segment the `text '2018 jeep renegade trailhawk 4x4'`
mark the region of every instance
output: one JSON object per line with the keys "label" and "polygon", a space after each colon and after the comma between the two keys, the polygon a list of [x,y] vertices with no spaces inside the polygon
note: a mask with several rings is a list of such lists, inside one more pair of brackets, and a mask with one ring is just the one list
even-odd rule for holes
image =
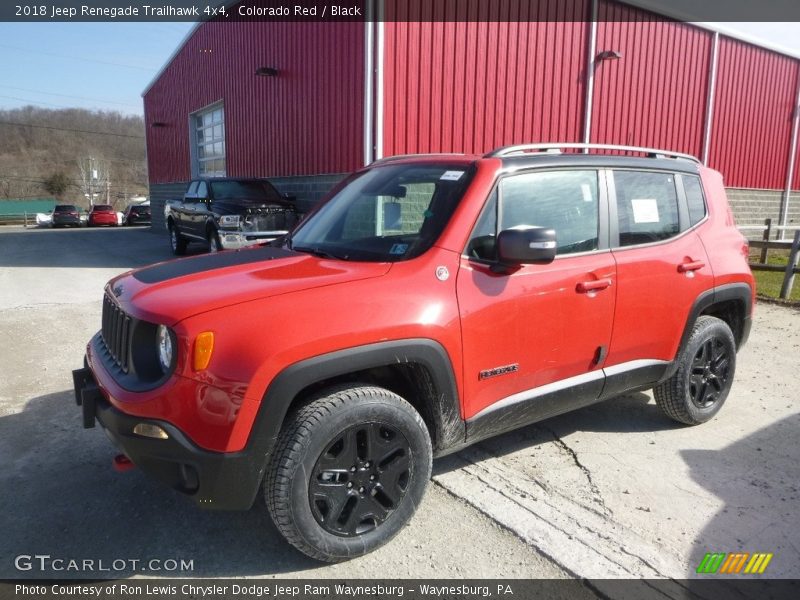
{"label": "text '2018 jeep renegade trailhawk 4x4'", "polygon": [[84,368],[74,372],[76,395],[88,428],[98,420],[133,464],[209,508],[248,509],[262,489],[274,523],[291,544],[316,559],[336,561],[370,552],[397,533],[419,504],[431,472],[431,459],[496,434],[634,390],[654,388],[657,404],[672,418],[689,425],[707,421],[719,411],[732,385],[737,351],[749,334],[754,294],[746,241],[736,229],[720,175],[687,156],[660,151],[614,147],[615,156],[574,152],[576,145],[508,147],[482,157],[454,155],[395,157],[378,161],[348,177],[289,237],[274,244],[162,263],[118,276],[106,286],[101,329],[88,344]]}

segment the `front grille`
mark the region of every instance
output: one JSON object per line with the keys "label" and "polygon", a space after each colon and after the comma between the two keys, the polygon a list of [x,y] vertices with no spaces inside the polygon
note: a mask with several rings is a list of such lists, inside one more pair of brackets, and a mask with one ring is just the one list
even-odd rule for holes
{"label": "front grille", "polygon": [[287,231],[292,229],[297,222],[297,216],[295,212],[291,210],[282,208],[268,209],[261,209],[256,213],[247,214],[244,218],[244,222],[242,228],[242,232],[277,231]]}
{"label": "front grille", "polygon": [[102,323],[101,332],[104,344],[115,363],[125,374],[129,371],[129,356],[131,321],[131,317],[126,314],[119,307],[107,294],[103,300]]}

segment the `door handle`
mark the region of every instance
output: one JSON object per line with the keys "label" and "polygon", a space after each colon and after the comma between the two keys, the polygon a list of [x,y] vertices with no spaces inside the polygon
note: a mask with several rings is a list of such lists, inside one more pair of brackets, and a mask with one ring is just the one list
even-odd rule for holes
{"label": "door handle", "polygon": [[698,270],[706,266],[703,261],[690,261],[678,265],[678,273],[684,273]]}
{"label": "door handle", "polygon": [[586,293],[598,291],[608,288],[612,285],[612,280],[607,278],[593,281],[583,282],[578,283],[575,290],[579,293]]}

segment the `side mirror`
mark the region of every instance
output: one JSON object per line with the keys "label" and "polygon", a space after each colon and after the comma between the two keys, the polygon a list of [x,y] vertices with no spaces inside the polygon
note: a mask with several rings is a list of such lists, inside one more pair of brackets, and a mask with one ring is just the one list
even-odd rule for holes
{"label": "side mirror", "polygon": [[285,201],[292,203],[296,203],[297,199],[297,197],[293,195],[286,193],[282,195]]}
{"label": "side mirror", "polygon": [[557,250],[557,242],[555,230],[541,227],[520,226],[501,231],[497,238],[497,253],[500,264],[509,266],[530,263],[548,263],[554,260]]}

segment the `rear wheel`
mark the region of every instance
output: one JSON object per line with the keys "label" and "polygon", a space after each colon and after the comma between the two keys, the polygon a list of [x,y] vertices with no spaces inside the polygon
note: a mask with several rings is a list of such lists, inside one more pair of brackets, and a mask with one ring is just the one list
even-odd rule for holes
{"label": "rear wheel", "polygon": [[180,256],[185,254],[187,246],[187,242],[185,238],[181,236],[174,224],[171,221],[168,226],[169,230],[170,241],[171,249],[174,255]]}
{"label": "rear wheel", "polygon": [[424,494],[431,471],[431,444],[427,429],[419,414],[402,398],[381,387],[355,386],[327,391],[301,407],[288,418],[280,434],[265,482],[265,495],[271,516],[282,535],[295,547],[312,558],[328,562],[336,562],[365,554],[388,542],[413,515]]}
{"label": "rear wheel", "polygon": [[654,388],[654,396],[659,407],[671,418],[682,423],[693,425],[705,422],[713,418],[725,402],[732,385],[735,371],[736,355],[736,347],[734,338],[730,328],[724,321],[710,316],[702,316],[696,322],[686,346],[678,357],[678,368],[674,375]]}

